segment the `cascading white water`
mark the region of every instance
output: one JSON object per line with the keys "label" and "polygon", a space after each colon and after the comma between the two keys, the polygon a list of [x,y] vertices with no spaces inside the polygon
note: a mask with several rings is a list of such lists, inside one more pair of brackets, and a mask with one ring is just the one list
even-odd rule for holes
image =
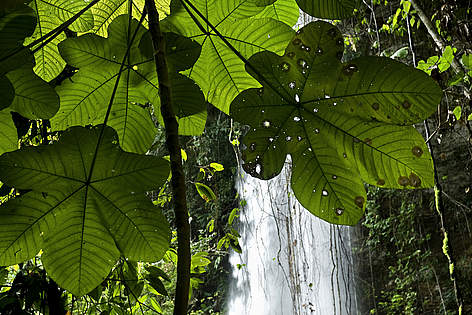
{"label": "cascading white water", "polygon": [[309,314],[332,315],[357,314],[357,306],[352,258],[350,251],[350,238],[349,227],[332,225],[321,220],[311,214],[299,204],[290,189],[290,166],[287,162],[280,175],[268,181],[262,181],[245,174],[237,182],[239,194],[247,203],[240,215],[240,226],[242,254],[233,253],[230,257],[233,272],[229,292],[227,315],[288,315]]}

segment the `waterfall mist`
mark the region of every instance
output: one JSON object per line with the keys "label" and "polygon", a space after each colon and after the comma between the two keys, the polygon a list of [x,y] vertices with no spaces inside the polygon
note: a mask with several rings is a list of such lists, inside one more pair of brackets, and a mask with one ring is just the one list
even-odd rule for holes
{"label": "waterfall mist", "polygon": [[231,253],[230,262],[233,269],[229,290],[228,315],[246,315],[336,314],[357,314],[357,305],[353,265],[350,244],[350,227],[332,225],[317,218],[300,205],[290,189],[290,162],[286,164],[280,175],[268,181],[259,180],[243,172],[237,183],[237,188],[241,197],[246,203],[240,214],[240,243],[243,250],[243,254]]}

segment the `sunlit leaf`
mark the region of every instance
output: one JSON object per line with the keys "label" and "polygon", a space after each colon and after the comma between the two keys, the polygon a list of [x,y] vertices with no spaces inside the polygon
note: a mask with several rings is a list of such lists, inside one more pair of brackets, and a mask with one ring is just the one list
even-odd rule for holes
{"label": "sunlit leaf", "polygon": [[198,182],[195,182],[195,186],[197,191],[202,198],[207,202],[211,201],[216,200],[217,197],[216,196],[212,189],[206,185]]}
{"label": "sunlit leaf", "polygon": [[462,111],[462,110],[461,106],[456,106],[453,111],[454,117],[455,115],[456,120],[460,120],[461,119]]}
{"label": "sunlit leaf", "polygon": [[211,162],[213,163],[210,163],[210,167],[214,169],[214,171],[218,172],[219,171],[223,171],[224,169],[223,165],[220,164],[215,162]]}
{"label": "sunlit leaf", "polygon": [[228,218],[228,224],[231,225],[233,224],[234,218],[239,217],[238,213],[240,212],[239,208],[234,208],[231,212]]}
{"label": "sunlit leaf", "polygon": [[43,248],[42,261],[49,275],[61,286],[76,295],[81,296],[93,290],[108,274],[121,254],[131,260],[157,261],[164,255],[169,245],[170,232],[167,221],[158,208],[143,193],[159,187],[168,177],[169,167],[167,162],[156,157],[123,152],[118,144],[118,136],[112,128],[105,127],[101,144],[96,147],[103,126],[90,128],[74,127],[67,130],[57,144],[35,147],[27,147],[0,155],[1,181],[16,188],[34,190],[18,198],[13,199],[0,207],[0,265],[12,265],[30,258]]}
{"label": "sunlit leaf", "polygon": [[[26,45],[42,37],[59,26],[81,10],[88,4],[88,1],[82,0],[77,0],[73,1],[67,0],[32,0],[29,5],[35,12],[37,19],[37,26],[32,36],[25,41]],[[57,45],[66,38],[66,34],[62,33],[45,45],[35,53],[35,57],[36,65],[34,69],[36,74],[46,81],[52,80],[63,70],[65,63],[58,52]],[[91,12],[87,11],[78,18],[70,27],[71,31],[83,32],[92,28],[94,24]],[[43,44],[45,39],[38,44]]]}
{"label": "sunlit leaf", "polygon": [[244,91],[232,103],[232,113],[237,120],[249,125],[251,129],[243,140],[247,150],[243,151],[244,169],[253,176],[264,179],[272,178],[280,172],[288,153],[293,163],[291,183],[293,191],[301,204],[317,216],[329,222],[354,225],[363,214],[366,198],[363,182],[383,187],[398,188],[411,188],[432,187],[433,181],[431,157],[421,135],[412,127],[413,123],[422,121],[434,111],[441,98],[442,90],[425,74],[388,58],[372,57],[363,57],[344,63],[340,62],[343,50],[343,39],[336,27],[323,21],[309,24],[299,31],[287,48],[283,58],[268,52],[259,53],[250,59],[257,72],[247,69],[263,84],[263,88]]}
{"label": "sunlit leaf", "polygon": [[[153,142],[156,131],[147,102],[155,104],[155,115],[160,119],[158,82],[152,50],[146,49],[141,41],[142,37],[150,40],[145,28],[139,25],[137,20],[132,20],[129,28],[129,16],[123,15],[116,18],[109,26],[109,37],[105,38],[92,34],[86,34],[76,38],[68,39],[60,44],[59,48],[63,57],[70,65],[79,68],[79,72],[57,88],[61,101],[61,108],[59,112],[52,120],[53,129],[60,130],[75,125],[81,125],[98,124],[103,122],[117,78],[120,72],[121,63],[130,44],[129,57],[125,62],[110,114],[108,124],[119,133],[121,146],[128,151],[140,153],[146,152]],[[204,98],[199,89],[192,81],[182,75],[176,74],[172,76],[174,103],[174,111],[181,118],[193,115],[205,109]],[[175,35],[170,37],[169,44],[173,43],[177,45],[190,40],[183,40]],[[199,46],[187,44],[182,50],[186,52],[195,50],[198,57]],[[169,57],[173,52],[177,54],[181,52],[181,47],[169,45]],[[189,63],[184,59],[179,63]],[[132,42],[136,28],[137,32]],[[175,67],[185,67],[180,64]]]}
{"label": "sunlit leaf", "polygon": [[269,1],[273,3],[268,3],[266,8],[261,12],[256,15],[255,18],[262,18],[267,17],[275,19],[285,23],[292,27],[297,23],[299,16],[299,11],[298,6],[295,0],[279,0],[275,1]]}
{"label": "sunlit leaf", "polygon": [[[91,8],[94,18],[94,26],[92,30],[95,33],[102,36],[106,36],[109,25],[117,16],[124,14],[130,14],[130,3],[132,3],[131,12],[132,16],[139,20],[143,12],[145,0],[133,0],[132,2],[128,0],[102,0]],[[165,18],[170,12],[170,0],[155,0],[155,4],[161,19]]]}
{"label": "sunlit leaf", "polygon": [[[208,101],[224,112],[228,113],[230,103],[239,92],[251,87],[256,87],[260,84],[244,71],[244,64],[205,23],[202,19],[197,18],[204,29],[197,27],[193,19],[181,5],[176,3],[172,10],[172,15],[165,19],[162,24],[164,29],[190,37],[202,45],[202,50],[199,60],[185,73],[199,85]],[[191,2],[206,18],[244,57],[248,58],[255,53],[266,50],[281,53],[286,44],[293,34],[293,30],[287,25],[278,21],[268,18],[249,18],[259,13],[265,8],[252,1],[242,0],[235,1],[225,0],[216,2],[208,0],[199,0]],[[191,14],[198,15],[194,10]]]}

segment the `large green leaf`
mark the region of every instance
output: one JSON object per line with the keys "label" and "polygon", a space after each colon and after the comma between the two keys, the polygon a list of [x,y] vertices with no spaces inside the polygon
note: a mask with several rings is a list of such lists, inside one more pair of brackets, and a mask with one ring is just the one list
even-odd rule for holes
{"label": "large green leaf", "polygon": [[17,149],[18,145],[17,133],[16,128],[13,122],[11,114],[9,109],[5,109],[0,111],[0,154]]}
{"label": "large green leaf", "polygon": [[13,85],[5,75],[8,72],[17,68],[28,64],[33,65],[33,60],[29,51],[23,48],[22,43],[25,37],[30,36],[35,28],[36,20],[33,12],[29,7],[22,5],[13,12],[9,12],[4,16],[0,17],[0,93],[2,97],[0,104],[0,110],[9,106],[13,101],[15,93]]}
{"label": "large green leaf", "polygon": [[31,119],[48,119],[54,116],[59,108],[59,97],[53,88],[35,74],[30,66],[26,66],[9,72],[6,76],[10,81],[14,87],[14,99],[10,106],[10,109],[19,113],[24,117]]}
{"label": "large green leaf", "polygon": [[[199,59],[186,74],[200,86],[208,101],[228,114],[230,103],[239,92],[251,87],[256,87],[260,84],[245,72],[244,64],[193,10],[193,14],[202,26],[202,28],[197,27],[194,20],[178,2],[173,2],[171,15],[163,21],[163,28],[194,39],[202,45],[202,51]],[[201,14],[240,52],[243,57],[248,58],[255,53],[266,50],[281,54],[294,32],[288,25],[270,18],[249,18],[264,10],[264,6],[258,6],[255,0],[239,0],[235,1],[225,0],[219,1],[200,0],[191,2]]]}
{"label": "large green leaf", "polygon": [[355,8],[357,8],[360,2],[359,0],[297,0],[299,7],[305,12],[312,16],[320,18],[331,19],[341,19],[346,18],[352,16]]}
{"label": "large green leaf", "polygon": [[258,18],[269,17],[281,21],[287,24],[292,27],[297,23],[299,16],[299,11],[298,6],[295,0],[279,0],[275,1],[270,1],[273,3],[268,3],[266,8],[261,12],[254,17]]}
{"label": "large green leaf", "polygon": [[414,188],[429,187],[433,186],[432,162],[423,138],[411,125],[422,120],[434,111],[441,98],[441,89],[425,74],[388,58],[364,57],[342,64],[343,38],[335,26],[324,22],[316,22],[308,25],[299,31],[287,48],[283,57],[267,52],[260,53],[249,59],[255,70],[248,69],[265,86],[260,89],[250,89],[240,94],[232,104],[232,113],[236,119],[252,127],[243,140],[247,147],[243,155],[245,170],[254,176],[265,179],[271,178],[279,173],[288,153],[293,161],[292,188],[298,200],[315,215],[332,223],[355,224],[363,214],[366,196],[362,181],[383,187],[400,188]]}
{"label": "large green leaf", "polygon": [[22,49],[23,47],[22,43],[26,37],[31,36],[34,31],[36,23],[36,19],[33,10],[27,6],[23,5],[16,10],[0,18],[0,73],[4,74],[14,69],[27,64],[33,65],[33,59],[31,53],[26,49]]}
{"label": "large green leaf", "polygon": [[60,285],[74,294],[80,296],[92,290],[106,277],[121,254],[132,260],[157,261],[164,255],[169,245],[169,226],[161,211],[144,195],[145,191],[156,189],[165,182],[169,173],[168,163],[160,158],[123,152],[118,144],[118,136],[112,128],[105,126],[101,143],[97,145],[103,125],[90,128],[72,127],[64,133],[58,143],[46,146],[28,147],[0,155],[0,181],[20,189],[32,189],[33,191],[11,201],[0,207],[0,265],[12,265],[33,257],[39,250],[43,249],[42,261],[49,275]]}
{"label": "large green leaf", "polygon": [[[92,31],[97,34],[102,36],[106,36],[109,25],[117,16],[124,14],[130,14],[130,0],[102,0],[92,7],[91,11],[94,16],[95,25]],[[158,11],[160,19],[166,18],[170,11],[170,0],[155,0],[155,4]],[[142,14],[145,2],[145,0],[133,0],[131,9],[133,18],[134,17],[139,20]]]}
{"label": "large green leaf", "polygon": [[59,105],[59,100],[57,95],[53,89],[45,82],[32,72],[33,62],[33,57],[29,50],[25,49],[22,45],[24,38],[32,34],[36,25],[36,21],[33,10],[26,6],[21,6],[16,10],[1,18],[0,19],[0,90],[2,97],[0,104],[0,109],[10,106],[11,110],[16,111],[25,117],[32,119],[46,119],[50,118],[57,112]]}
{"label": "large green leaf", "polygon": [[[150,102],[157,106],[155,113],[159,113],[159,101],[157,77],[152,49],[147,56],[141,52],[142,48],[141,39],[147,30],[133,19],[129,28],[129,16],[123,15],[116,18],[109,26],[109,37],[105,38],[92,34],[86,34],[76,38],[68,39],[61,43],[59,47],[61,54],[70,65],[79,68],[79,72],[69,81],[64,82],[57,90],[61,100],[61,110],[52,120],[52,128],[61,130],[74,125],[98,124],[103,122],[120,70],[121,63],[130,44],[129,54],[122,71],[121,76],[114,100],[108,124],[118,132],[122,146],[125,150],[140,153],[144,152],[151,146],[156,130],[149,110],[144,104]],[[176,73],[173,77],[173,91],[176,95],[175,112],[181,117],[192,115],[205,109],[204,99],[198,87],[190,80]],[[179,54],[182,50],[176,46],[170,45],[169,49]],[[188,51],[190,46],[196,48],[191,45],[186,45],[184,51]],[[180,43],[175,36],[171,36],[176,42]],[[133,35],[138,27],[137,32],[133,42]]]}
{"label": "large green leaf", "polygon": [[[35,12],[38,22],[35,30],[32,36],[25,41],[26,45],[40,38],[57,27],[77,13],[87,5],[89,1],[83,0],[77,0],[73,1],[67,0],[33,0],[29,5]],[[65,63],[61,57],[57,49],[57,45],[66,38],[66,34],[62,33],[40,49],[35,54],[36,65],[34,69],[36,73],[44,80],[49,81],[53,79],[63,70]],[[83,32],[92,28],[94,24],[92,13],[88,11],[83,14],[69,27],[72,31],[79,32]],[[45,41],[42,41],[38,44],[40,45]]]}

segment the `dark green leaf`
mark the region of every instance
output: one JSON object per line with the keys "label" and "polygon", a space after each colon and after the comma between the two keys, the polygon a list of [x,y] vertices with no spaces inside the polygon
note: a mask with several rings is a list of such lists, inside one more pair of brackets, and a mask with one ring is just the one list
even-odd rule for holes
{"label": "dark green leaf", "polygon": [[433,183],[431,158],[422,137],[411,125],[424,119],[434,112],[443,92],[427,75],[388,58],[364,57],[342,64],[343,39],[336,27],[324,22],[315,22],[302,28],[288,46],[283,57],[267,52],[259,53],[250,59],[258,73],[251,73],[265,85],[262,89],[250,89],[240,94],[232,103],[232,113],[236,119],[251,126],[251,130],[243,140],[247,148],[243,153],[244,169],[253,176],[264,179],[272,178],[280,172],[288,154],[292,155],[293,169],[291,181],[292,188],[297,198],[306,208],[319,217],[329,222],[341,224],[356,224],[362,215],[365,206],[366,194],[362,181],[383,187],[400,188],[412,188],[431,187]]}
{"label": "dark green leaf", "polygon": [[59,98],[54,89],[34,73],[31,67],[27,66],[8,72],[6,76],[11,82],[14,87],[15,96],[10,106],[10,109],[17,112],[27,119],[48,119],[54,116],[57,112],[59,108]]}
{"label": "dark green leaf", "polygon": [[36,21],[35,15],[32,9],[26,6],[22,6],[18,9],[1,18],[0,19],[0,73],[4,74],[14,69],[27,64],[33,66],[33,57],[29,51],[25,49],[22,49],[22,44],[25,38],[31,35],[35,29]]}
{"label": "dark green leaf", "polygon": [[153,266],[148,266],[144,268],[149,272],[149,277],[155,278],[156,277],[160,277],[169,282],[171,281],[171,280],[165,272],[161,269],[157,267]]}
{"label": "dark green leaf", "polygon": [[298,0],[297,2],[300,8],[305,12],[312,16],[320,18],[331,19],[341,19],[346,18],[352,16],[355,8],[357,8],[360,2],[359,0]]}
{"label": "dark green leaf", "polygon": [[13,122],[11,114],[9,109],[5,109],[0,112],[0,154],[17,149],[18,147],[18,141],[16,128]]}
{"label": "dark green leaf", "polygon": [[160,294],[166,296],[168,296],[168,293],[164,285],[161,280],[157,277],[147,277],[146,279],[148,280],[149,284],[153,288]]}
{"label": "dark green leaf", "polygon": [[111,127],[105,127],[101,144],[96,146],[103,126],[90,128],[74,127],[67,130],[57,144],[35,147],[28,147],[0,155],[1,181],[16,188],[34,190],[19,198],[13,199],[0,207],[0,265],[16,264],[32,257],[42,248],[42,260],[49,275],[62,287],[79,296],[90,292],[106,277],[118,258],[124,256],[131,260],[155,261],[163,257],[168,247],[170,235],[168,223],[158,208],[144,195],[145,191],[155,189],[164,183],[168,176],[169,168],[165,160],[150,156],[144,156],[125,152],[120,149],[116,132]]}

